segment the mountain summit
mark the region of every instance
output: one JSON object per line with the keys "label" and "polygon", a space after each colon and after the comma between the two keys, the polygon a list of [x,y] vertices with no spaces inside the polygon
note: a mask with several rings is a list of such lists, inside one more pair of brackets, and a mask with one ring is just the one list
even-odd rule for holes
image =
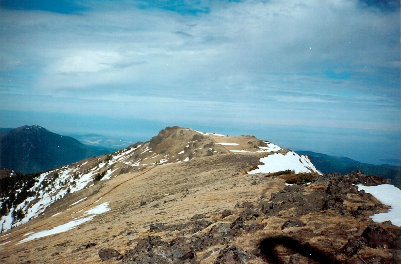
{"label": "mountain summit", "polygon": [[93,156],[104,154],[106,151],[100,149],[96,149],[85,145],[73,138],[66,136],[59,135],[49,131],[42,127],[37,125],[31,126],[24,126],[6,131],[0,135],[0,168],[11,169],[25,173],[29,173],[38,172],[62,166]]}
{"label": "mountain summit", "polygon": [[[375,222],[370,217],[376,213],[385,213],[389,208],[367,192],[378,185],[390,192],[392,187],[385,184],[383,179],[358,173],[346,175],[322,175],[314,166],[307,157],[252,136],[242,136],[232,137],[177,127],[168,127],[146,143],[141,142],[107,155],[91,158],[29,177],[17,174],[0,179],[1,195],[1,213],[0,260],[5,263],[16,263],[26,261],[34,263],[94,263],[104,261],[111,263],[263,263],[307,263],[312,260],[328,263],[339,263],[348,260],[355,264],[361,259],[368,264],[374,261],[389,263],[397,257],[399,229],[396,217],[385,215]],[[384,219],[395,221],[392,225]]]}

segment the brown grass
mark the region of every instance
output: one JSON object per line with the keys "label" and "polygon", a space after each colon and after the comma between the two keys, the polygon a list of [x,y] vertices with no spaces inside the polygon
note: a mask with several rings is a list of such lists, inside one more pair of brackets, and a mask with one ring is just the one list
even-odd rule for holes
{"label": "brown grass", "polygon": [[279,177],[283,179],[284,179],[286,183],[291,184],[295,184],[299,185],[311,182],[318,178],[319,176],[318,174],[312,173],[300,173],[296,174],[293,173],[289,174],[284,174]]}

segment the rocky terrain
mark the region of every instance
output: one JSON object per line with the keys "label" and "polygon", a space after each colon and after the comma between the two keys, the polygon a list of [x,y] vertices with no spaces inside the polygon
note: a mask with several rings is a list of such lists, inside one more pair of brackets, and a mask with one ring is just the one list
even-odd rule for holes
{"label": "rocky terrain", "polygon": [[322,175],[313,165],[308,158],[251,136],[230,137],[174,127],[162,131],[148,142],[136,144],[111,154],[88,159],[54,170],[31,176],[28,182],[25,175],[15,175],[1,179],[2,231],[0,238],[0,259],[2,263],[247,263],[399,263],[401,244],[400,227],[388,221],[379,223],[372,220],[372,215],[386,212],[390,209],[373,196],[361,190],[359,186],[371,186],[385,184],[384,179],[374,176],[367,176],[359,171],[345,175],[335,174]]}

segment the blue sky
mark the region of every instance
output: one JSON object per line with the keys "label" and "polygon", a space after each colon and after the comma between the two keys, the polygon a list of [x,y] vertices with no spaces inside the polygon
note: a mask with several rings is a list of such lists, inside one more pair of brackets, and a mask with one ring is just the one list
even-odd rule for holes
{"label": "blue sky", "polygon": [[400,86],[400,22],[399,1],[304,0],[236,1],[127,1],[0,1],[0,127],[15,127],[26,124],[38,124],[61,134],[94,133],[145,141],[167,125],[177,125],[228,134],[252,134],[290,148],[311,150],[331,154],[348,156],[361,161],[381,163],[400,158],[401,135]]}

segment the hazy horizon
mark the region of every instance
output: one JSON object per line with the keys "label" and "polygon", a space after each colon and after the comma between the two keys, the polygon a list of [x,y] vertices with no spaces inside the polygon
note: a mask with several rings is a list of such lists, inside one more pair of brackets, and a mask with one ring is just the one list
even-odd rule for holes
{"label": "hazy horizon", "polygon": [[[373,147],[366,144],[365,140],[356,134],[344,136],[345,135],[338,135],[339,139],[344,139],[334,147],[332,144],[333,136],[328,130],[326,135],[322,134],[320,129],[315,131],[309,130],[306,132],[289,130],[288,128],[281,126],[259,129],[256,127],[251,127],[240,129],[235,129],[218,126],[207,126],[192,124],[166,124],[141,120],[117,120],[102,118],[98,120],[90,119],[90,122],[84,127],[70,127],[68,122],[66,126],[50,128],[44,124],[53,125],[57,125],[57,121],[48,122],[53,119],[47,114],[46,121],[43,120],[37,123],[25,123],[20,125],[39,125],[51,131],[59,134],[73,137],[94,134],[112,139],[121,139],[135,143],[139,141],[145,142],[149,140],[161,130],[168,126],[174,126],[176,125],[197,130],[204,132],[211,132],[223,134],[231,136],[244,135],[253,135],[263,140],[268,140],[274,142],[282,147],[294,150],[304,150],[342,157],[347,157],[362,162],[378,165],[386,164],[400,166],[400,161],[396,158],[390,158],[377,159],[377,155],[362,155],[365,149],[370,149]],[[73,121],[82,126],[88,119],[77,116]],[[384,145],[377,148],[378,153],[388,150]],[[316,137],[318,136],[322,137],[318,140],[313,140],[309,137]],[[112,130],[106,129],[106,127],[117,128]],[[25,119],[30,113],[25,113]],[[352,148],[346,145],[352,143]],[[355,139],[362,139],[356,143]],[[20,127],[18,125],[9,128]],[[371,135],[371,137],[377,137],[377,135]],[[97,126],[97,130],[92,128]],[[306,136],[304,139],[300,135]],[[40,118],[35,120],[41,120]]]}
{"label": "hazy horizon", "polygon": [[102,1],[0,0],[0,127],[14,127],[37,124],[59,134],[83,134],[90,133],[135,140],[148,140],[164,127],[176,125],[206,131],[233,135],[250,134],[288,148],[309,150],[339,156],[346,156],[359,161],[378,164],[401,159],[400,49],[400,1],[376,1],[372,0],[242,1]]}

